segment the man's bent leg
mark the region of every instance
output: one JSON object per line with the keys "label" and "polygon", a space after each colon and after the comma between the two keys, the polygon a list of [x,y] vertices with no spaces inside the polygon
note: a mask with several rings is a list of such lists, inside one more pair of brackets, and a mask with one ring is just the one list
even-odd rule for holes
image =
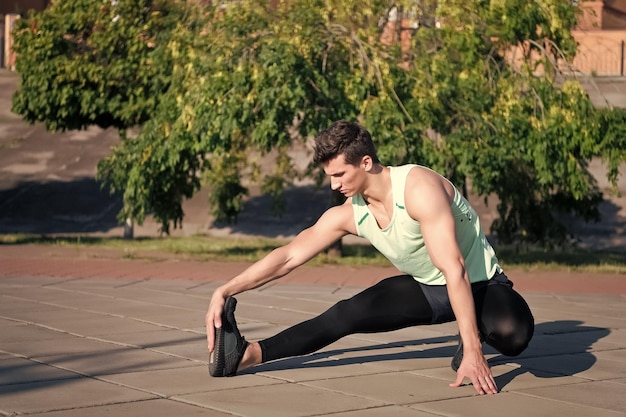
{"label": "man's bent leg", "polygon": [[419,284],[409,275],[401,275],[386,279],[346,300],[341,301],[320,315],[283,331],[272,337],[259,342],[263,355],[263,362],[294,356],[309,354],[326,346],[347,335],[358,333],[384,332],[421,324],[432,324],[432,310]]}
{"label": "man's bent leg", "polygon": [[501,353],[508,356],[517,356],[525,350],[533,336],[534,330],[534,319],[529,307],[520,294],[513,290],[512,285],[502,284],[487,285],[474,295],[476,307],[479,330],[487,343]]}

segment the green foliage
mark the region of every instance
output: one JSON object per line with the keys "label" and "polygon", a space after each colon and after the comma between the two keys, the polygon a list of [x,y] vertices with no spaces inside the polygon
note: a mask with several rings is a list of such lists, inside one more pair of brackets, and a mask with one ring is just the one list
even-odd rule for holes
{"label": "green foliage", "polygon": [[[123,128],[141,124],[139,135],[126,139],[99,166],[99,178],[125,197],[120,219],[132,218],[140,222],[152,213],[166,232],[183,221],[182,200],[196,193],[204,181],[211,186],[211,210],[218,219],[234,222],[248,191],[244,184],[259,180],[263,191],[275,197],[276,210],[282,209],[281,191],[299,175],[286,150],[297,140],[302,141],[339,119],[359,119],[372,133],[384,164],[413,162],[428,165],[452,179],[459,186],[485,196],[497,195],[499,216],[492,229],[502,243],[523,240],[549,244],[561,242],[566,234],[558,213],[572,214],[591,220],[597,218],[602,195],[587,166],[592,157],[602,157],[614,186],[625,152],[626,114],[619,110],[594,108],[579,82],[561,69],[568,69],[577,45],[570,32],[580,12],[569,0],[445,0],[403,1],[392,4],[420,23],[407,45],[387,45],[379,42],[391,2],[384,0],[292,0],[288,1],[246,0],[222,6],[184,7],[176,1],[121,0],[115,4],[98,0],[80,0],[73,2],[54,2],[48,11],[23,20],[17,30],[18,68],[22,75],[22,90],[15,95],[14,109],[30,121],[43,121],[52,129],[80,128],[93,124]],[[276,155],[273,170],[262,170],[254,164],[259,155]]]}
{"label": "green foliage", "polygon": [[150,119],[158,103],[158,98],[169,85],[169,74],[172,64],[164,49],[171,27],[180,17],[180,7],[175,6],[176,2],[165,0],[78,0],[74,1],[53,1],[45,11],[38,13],[31,12],[28,18],[17,20],[14,47],[17,53],[16,67],[21,77],[20,89],[14,94],[13,111],[29,122],[43,122],[49,130],[82,129],[92,125],[122,129],[141,124]]}
{"label": "green foliage", "polygon": [[241,174],[244,168],[245,156],[241,153],[216,153],[211,160],[212,168],[207,171],[207,178],[212,185],[212,190],[209,197],[213,214],[218,221],[234,222],[243,208],[243,197],[248,194],[248,190],[241,185]]}
{"label": "green foliage", "polygon": [[[165,202],[160,182],[145,179],[149,177],[172,182],[175,177],[192,192],[198,187],[196,182],[183,183],[183,177],[199,178],[199,171],[208,170],[204,178],[211,188],[212,211],[218,220],[234,221],[242,206],[247,190],[242,184],[253,155],[263,155],[274,149],[279,150],[274,168],[261,179],[263,191],[274,196],[277,211],[283,208],[282,191],[297,174],[286,151],[293,138],[305,138],[341,118],[356,119],[366,102],[389,102],[383,75],[396,63],[383,60],[383,52],[365,41],[378,31],[375,23],[384,11],[383,3],[368,4],[340,2],[336,5],[304,1],[288,1],[277,8],[270,8],[263,1],[246,1],[224,8],[208,8],[205,15],[194,17],[207,22],[198,32],[190,25],[179,25],[169,43],[168,50],[174,60],[170,88],[163,96],[150,122],[145,124],[139,136],[134,141],[126,141],[100,166],[101,178],[118,190],[125,190],[125,209],[121,217],[130,215],[141,222],[150,210],[165,231],[182,220],[181,201],[173,202],[187,193],[167,193]],[[198,163],[179,166],[154,157],[160,146],[172,147],[169,142],[179,144],[178,153]],[[342,13],[329,13],[331,6]]]}
{"label": "green foliage", "polygon": [[[527,241],[548,244],[562,243],[565,238],[565,226],[558,221],[559,213],[573,214],[587,220],[597,220],[602,195],[588,169],[588,161],[601,155],[610,165],[613,182],[617,179],[617,168],[624,160],[623,141],[624,119],[621,110],[595,110],[579,82],[560,71],[573,56],[576,44],[570,32],[579,10],[562,0],[521,0],[465,1],[449,0],[439,2],[438,17],[442,25],[440,30],[419,29],[413,38],[412,55],[417,58],[406,74],[412,81],[412,93],[403,101],[415,121],[413,130],[409,125],[403,133],[411,132],[410,144],[418,144],[401,161],[416,161],[428,164],[449,177],[460,187],[470,182],[473,191],[481,195],[497,194],[499,218],[491,226],[500,242]],[[433,128],[427,140],[424,136],[424,127]]]}

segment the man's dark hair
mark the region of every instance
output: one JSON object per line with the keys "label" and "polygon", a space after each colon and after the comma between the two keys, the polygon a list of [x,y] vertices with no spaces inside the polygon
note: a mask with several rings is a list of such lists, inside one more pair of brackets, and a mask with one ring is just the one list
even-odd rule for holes
{"label": "man's dark hair", "polygon": [[345,162],[352,165],[358,165],[363,157],[367,155],[371,157],[374,163],[379,163],[374,144],[368,131],[357,123],[342,120],[334,123],[328,128],[320,132],[315,140],[315,144],[314,163],[318,165],[329,161],[343,153]]}

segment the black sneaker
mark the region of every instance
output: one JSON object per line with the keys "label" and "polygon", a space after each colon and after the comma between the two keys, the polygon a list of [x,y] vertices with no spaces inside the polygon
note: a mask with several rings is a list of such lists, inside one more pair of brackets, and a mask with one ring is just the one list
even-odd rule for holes
{"label": "black sneaker", "polygon": [[237,301],[234,297],[227,297],[222,315],[222,328],[215,328],[215,344],[214,349],[210,354],[209,365],[208,365],[210,376],[217,377],[232,376],[236,374],[238,366],[249,343],[241,335],[238,329],[234,315]]}
{"label": "black sneaker", "polygon": [[[459,344],[456,352],[451,361],[451,367],[453,371],[457,372],[459,368],[463,358],[463,342],[459,334]],[[484,341],[483,335],[479,333],[480,342],[483,343]]]}

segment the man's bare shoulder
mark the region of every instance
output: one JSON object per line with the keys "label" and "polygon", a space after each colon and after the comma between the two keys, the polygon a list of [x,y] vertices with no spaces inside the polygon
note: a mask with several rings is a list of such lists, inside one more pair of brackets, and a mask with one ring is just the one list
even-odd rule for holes
{"label": "man's bare shoulder", "polygon": [[426,191],[429,188],[440,189],[442,184],[448,181],[441,175],[435,171],[427,167],[419,165],[415,165],[410,171],[407,177],[407,189],[413,189],[418,188]]}
{"label": "man's bare shoulder", "polygon": [[352,205],[350,198],[347,201],[340,205],[334,206],[326,210],[319,219],[316,224],[317,227],[329,230],[337,231],[341,231],[347,234],[356,234],[356,229],[354,225],[354,218]]}
{"label": "man's bare shoulder", "polygon": [[409,173],[406,180],[405,197],[405,202],[410,215],[418,221],[425,216],[430,216],[430,213],[439,211],[450,204],[454,195],[454,186],[444,177],[435,171],[429,168],[421,166],[415,166]]}

